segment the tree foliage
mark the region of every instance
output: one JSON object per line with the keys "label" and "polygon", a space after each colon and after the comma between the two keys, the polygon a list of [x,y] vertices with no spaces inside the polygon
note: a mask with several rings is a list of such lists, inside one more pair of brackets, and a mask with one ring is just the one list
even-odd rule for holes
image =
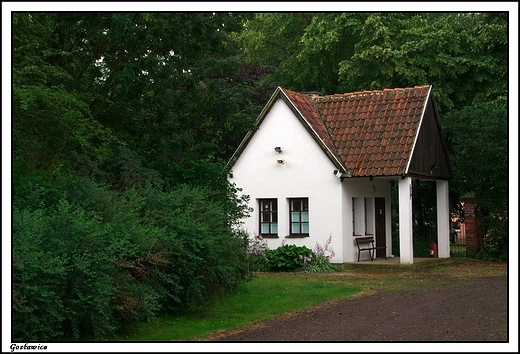
{"label": "tree foliage", "polygon": [[[245,40],[245,53],[261,63],[272,66],[274,71],[270,78],[280,84],[297,91],[317,91],[326,94],[393,87],[405,87],[427,84],[434,85],[441,111],[457,108],[483,100],[488,101],[507,96],[507,13],[450,13],[406,13],[361,13],[261,14],[248,21],[247,29],[242,36]],[[264,34],[269,34],[266,40],[262,40]]]}
{"label": "tree foliage", "polygon": [[[229,154],[253,121],[249,101],[251,87],[233,79],[240,73],[241,59],[235,49],[226,43],[227,33],[239,29],[240,17],[219,13],[170,14],[124,13],[89,13],[25,14],[16,13],[13,20],[14,74],[14,122],[16,165],[31,169],[40,169],[39,163],[50,163],[49,169],[62,163],[78,163],[78,154],[90,162],[98,163],[114,157],[114,146],[125,146],[141,156],[148,166],[176,183],[203,181],[194,177],[199,174],[210,179],[215,176],[215,163],[221,163]],[[40,128],[48,123],[47,129]]]}
{"label": "tree foliage", "polygon": [[151,318],[159,313],[185,311],[198,308],[223,292],[231,291],[248,278],[243,235],[234,228],[247,211],[225,178],[225,161],[253,121],[250,100],[255,87],[239,74],[244,71],[238,51],[228,40],[230,33],[241,28],[242,16],[219,13],[14,13],[13,22],[13,341],[32,341],[106,338],[126,324]]}
{"label": "tree foliage", "polygon": [[469,191],[473,192],[478,207],[476,213],[481,228],[480,233],[483,248],[480,252],[485,252],[494,258],[504,259],[507,255],[508,235],[507,224],[509,219],[508,210],[509,195],[508,160],[508,154],[507,107],[499,102],[482,102],[471,106],[467,106],[460,110],[449,112],[446,134],[451,152],[454,173],[457,177],[453,182],[451,188],[456,191],[458,195],[463,195]]}

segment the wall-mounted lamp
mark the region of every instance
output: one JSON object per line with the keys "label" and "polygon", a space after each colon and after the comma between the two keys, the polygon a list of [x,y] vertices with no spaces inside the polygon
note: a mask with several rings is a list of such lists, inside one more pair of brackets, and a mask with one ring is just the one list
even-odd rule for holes
{"label": "wall-mounted lamp", "polygon": [[278,159],[277,162],[279,164],[284,164],[284,159]]}
{"label": "wall-mounted lamp", "polygon": [[282,147],[276,147],[274,148],[275,152],[280,153],[282,152]]}
{"label": "wall-mounted lamp", "polygon": [[437,167],[437,166],[438,165],[434,164],[430,166],[430,173],[433,174],[435,170]]}
{"label": "wall-mounted lamp", "polygon": [[342,172],[338,170],[334,170],[333,172],[336,177],[341,178],[348,178],[352,177],[352,172],[354,172],[347,169],[346,172]]}

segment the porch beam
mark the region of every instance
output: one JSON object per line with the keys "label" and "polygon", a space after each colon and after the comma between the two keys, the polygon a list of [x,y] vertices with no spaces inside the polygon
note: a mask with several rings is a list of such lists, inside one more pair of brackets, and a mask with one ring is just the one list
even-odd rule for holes
{"label": "porch beam", "polygon": [[412,180],[409,176],[399,180],[399,184],[398,188],[399,194],[399,228],[400,262],[402,264],[413,264],[413,229],[412,206]]}
{"label": "porch beam", "polygon": [[439,258],[450,258],[450,250],[449,235],[450,229],[449,206],[449,190],[448,181],[441,180],[437,180],[436,183],[437,207],[437,233],[438,255]]}

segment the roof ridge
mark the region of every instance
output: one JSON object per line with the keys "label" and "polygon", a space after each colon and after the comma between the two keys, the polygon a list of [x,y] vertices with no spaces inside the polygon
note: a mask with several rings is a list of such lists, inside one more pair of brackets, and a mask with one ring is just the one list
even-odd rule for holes
{"label": "roof ridge", "polygon": [[326,102],[334,101],[343,99],[358,98],[362,98],[373,95],[379,95],[394,92],[400,92],[411,91],[419,89],[429,89],[432,85],[423,85],[421,86],[408,87],[400,88],[389,88],[369,90],[357,91],[352,92],[338,93],[327,95],[322,96],[312,97],[313,101]]}
{"label": "roof ridge", "polygon": [[335,97],[339,96],[340,97],[351,95],[362,94],[381,93],[395,91],[400,91],[431,88],[432,84],[425,84],[423,85],[416,85],[412,87],[411,86],[391,88],[376,89],[368,90],[356,91],[330,94],[326,95],[322,95],[317,91],[304,91],[300,92],[280,87],[282,90],[290,92],[295,94],[308,96],[312,98],[316,97],[318,98]]}

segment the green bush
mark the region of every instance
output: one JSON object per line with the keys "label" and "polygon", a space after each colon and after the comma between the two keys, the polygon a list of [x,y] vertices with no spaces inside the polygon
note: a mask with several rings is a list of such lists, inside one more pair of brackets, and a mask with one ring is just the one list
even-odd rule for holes
{"label": "green bush", "polygon": [[313,251],[305,246],[300,246],[285,244],[273,250],[266,250],[266,254],[268,266],[268,270],[276,272],[286,272],[302,270],[304,263],[304,257],[309,257]]}
{"label": "green bush", "polygon": [[12,337],[14,341],[98,340],[109,338],[115,331],[138,321],[149,320],[158,314],[193,310],[205,305],[214,297],[234,290],[247,279],[246,236],[231,227],[243,209],[221,193],[217,193],[201,188],[183,186],[173,189],[160,189],[147,184],[117,193],[88,179],[58,175],[51,180],[37,179],[17,181],[13,201],[13,280],[13,308]]}
{"label": "green bush", "polygon": [[488,260],[497,261],[507,261],[508,257],[508,243],[507,220],[502,218],[491,215],[491,216],[484,218],[484,223],[487,229],[487,231],[484,236],[484,251],[481,257]]}
{"label": "green bush", "polygon": [[416,257],[431,257],[430,250],[430,244],[436,241],[434,240],[426,240],[419,237],[414,237],[413,242],[413,256]]}
{"label": "green bush", "polygon": [[167,307],[173,311],[182,311],[196,308],[206,303],[209,298],[237,288],[247,277],[247,258],[246,254],[247,240],[245,234],[238,231],[231,231],[228,208],[220,202],[211,199],[213,192],[205,189],[182,186],[169,193],[159,193],[155,190],[147,196],[145,203],[145,218],[164,228],[165,236],[160,240],[162,252],[167,254],[168,263],[158,263],[153,265],[154,276],[168,292]]}
{"label": "green bush", "polygon": [[108,245],[109,229],[93,216],[63,200],[57,206],[55,210],[43,209],[32,211],[15,209],[13,215],[13,340],[18,341],[30,341],[53,340],[64,338],[77,338],[88,333],[88,337],[103,337],[115,329],[116,325],[111,308],[116,292],[111,278],[114,268],[114,263],[106,249]]}
{"label": "green bush", "polygon": [[336,267],[332,264],[330,262],[326,257],[317,255],[313,255],[312,259],[307,263],[306,263],[304,267],[304,271],[308,273],[314,273],[333,272],[337,271]]}

